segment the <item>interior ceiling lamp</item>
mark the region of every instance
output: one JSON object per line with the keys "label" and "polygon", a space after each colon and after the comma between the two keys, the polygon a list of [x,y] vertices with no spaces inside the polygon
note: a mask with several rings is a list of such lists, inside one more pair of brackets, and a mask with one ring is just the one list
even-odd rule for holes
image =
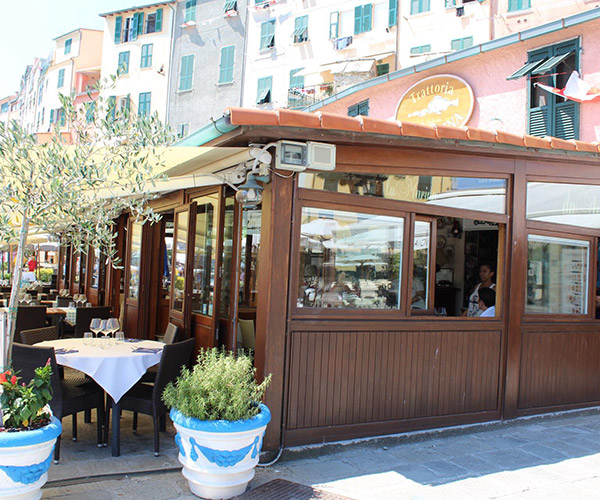
{"label": "interior ceiling lamp", "polygon": [[269,180],[268,175],[262,176],[257,172],[249,172],[245,183],[239,186],[236,195],[236,200],[246,209],[252,209],[257,207],[262,201],[262,194],[264,187],[257,182],[258,181],[265,183]]}

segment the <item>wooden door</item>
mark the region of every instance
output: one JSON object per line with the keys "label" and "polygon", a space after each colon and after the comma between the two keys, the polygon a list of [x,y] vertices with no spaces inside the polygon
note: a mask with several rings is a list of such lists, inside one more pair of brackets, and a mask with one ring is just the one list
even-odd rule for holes
{"label": "wooden door", "polygon": [[128,222],[127,236],[128,236],[125,264],[124,300],[123,325],[123,329],[128,336],[139,338],[145,338],[144,302],[145,282],[143,278],[145,275],[145,259],[143,258],[145,227],[143,223],[130,218]]}

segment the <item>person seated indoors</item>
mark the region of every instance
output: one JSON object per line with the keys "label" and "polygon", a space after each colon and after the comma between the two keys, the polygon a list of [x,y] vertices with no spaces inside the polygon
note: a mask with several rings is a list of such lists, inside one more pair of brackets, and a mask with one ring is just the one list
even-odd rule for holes
{"label": "person seated indoors", "polygon": [[479,308],[482,312],[479,317],[495,317],[495,305],[496,295],[495,291],[490,288],[485,287],[478,290],[479,296]]}

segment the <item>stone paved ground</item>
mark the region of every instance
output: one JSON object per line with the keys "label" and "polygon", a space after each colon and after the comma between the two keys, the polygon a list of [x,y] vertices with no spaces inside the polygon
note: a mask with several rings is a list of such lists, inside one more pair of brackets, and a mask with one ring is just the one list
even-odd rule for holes
{"label": "stone paved ground", "polygon": [[[410,434],[350,443],[286,450],[276,464],[267,468],[259,468],[250,486],[255,487],[277,477],[311,486],[359,500],[474,500],[496,499],[527,500],[567,500],[600,499],[600,409],[594,409],[513,421]],[[93,426],[81,423],[79,442],[70,442],[70,422],[66,419],[61,464],[50,469],[49,482],[43,491],[43,499],[111,500],[116,499],[194,499],[179,471],[171,426],[161,440],[163,452],[157,459],[152,452],[152,437],[150,421],[140,416],[140,429],[136,437],[130,433],[130,417],[123,415],[122,457],[111,458],[109,448],[95,448]]]}

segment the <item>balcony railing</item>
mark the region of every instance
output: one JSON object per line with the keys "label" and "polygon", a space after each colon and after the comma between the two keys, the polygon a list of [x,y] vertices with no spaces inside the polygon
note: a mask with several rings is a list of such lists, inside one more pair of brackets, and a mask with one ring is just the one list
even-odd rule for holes
{"label": "balcony railing", "polygon": [[294,88],[288,89],[288,94],[287,107],[290,109],[299,109],[325,99],[333,94],[333,83],[322,83],[322,84],[311,86],[306,86],[299,88]]}

